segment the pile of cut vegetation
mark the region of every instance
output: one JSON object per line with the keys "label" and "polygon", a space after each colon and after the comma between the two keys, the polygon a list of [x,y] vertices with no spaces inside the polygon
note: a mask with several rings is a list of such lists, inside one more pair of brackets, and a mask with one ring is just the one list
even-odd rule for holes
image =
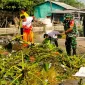
{"label": "pile of cut vegetation", "polygon": [[32,27],[41,27],[45,26],[45,24],[38,20],[34,20],[36,21],[33,21],[32,25],[34,26]]}
{"label": "pile of cut vegetation", "polygon": [[62,80],[71,79],[73,74],[75,74],[81,66],[85,66],[85,56],[68,56],[63,52],[61,48],[56,48],[55,46],[51,45],[49,43],[47,44],[40,44],[33,46],[28,47],[30,48],[24,48],[20,49],[22,50],[9,52],[1,46],[0,47],[0,77],[1,85],[55,85],[62,81]]}

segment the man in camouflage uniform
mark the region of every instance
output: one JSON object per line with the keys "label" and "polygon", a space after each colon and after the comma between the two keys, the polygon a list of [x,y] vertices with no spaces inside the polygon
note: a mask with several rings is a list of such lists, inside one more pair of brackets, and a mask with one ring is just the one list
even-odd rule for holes
{"label": "man in camouflage uniform", "polygon": [[77,47],[76,36],[77,34],[76,25],[73,19],[73,16],[70,14],[66,14],[65,19],[63,23],[64,23],[64,28],[65,32],[64,32],[66,35],[66,39],[65,43],[67,55],[69,55],[70,57],[71,53],[71,47],[73,51],[73,55],[76,55],[76,45]]}

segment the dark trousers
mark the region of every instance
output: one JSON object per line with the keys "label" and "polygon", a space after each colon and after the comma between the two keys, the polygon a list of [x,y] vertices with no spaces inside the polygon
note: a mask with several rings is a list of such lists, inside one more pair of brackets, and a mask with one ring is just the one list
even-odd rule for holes
{"label": "dark trousers", "polygon": [[56,38],[49,37],[51,43],[52,41],[54,43],[57,48],[58,46],[58,39]]}
{"label": "dark trousers", "polygon": [[76,55],[76,48],[72,48],[72,37],[70,37],[66,36],[66,42],[65,43],[67,55],[69,55],[70,57],[71,53],[71,47],[73,51],[73,55]]}
{"label": "dark trousers", "polygon": [[[20,28],[20,32],[22,36],[23,34],[23,28]],[[23,35],[22,38],[23,40]]]}
{"label": "dark trousers", "polygon": [[58,46],[58,40],[56,39],[55,38],[54,42],[56,46],[57,48]]}

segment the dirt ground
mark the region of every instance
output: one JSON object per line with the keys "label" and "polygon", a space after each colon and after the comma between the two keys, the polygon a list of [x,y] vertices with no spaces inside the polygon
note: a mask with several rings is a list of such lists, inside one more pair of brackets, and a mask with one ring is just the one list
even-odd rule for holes
{"label": "dirt ground", "polygon": [[[83,37],[77,37],[77,54],[85,54],[85,38]],[[34,36],[34,42],[37,43],[42,43],[43,39],[44,39],[43,36],[44,33],[35,33]],[[65,52],[65,39],[58,39],[58,41],[59,47],[61,47]]]}
{"label": "dirt ground", "polygon": [[[85,54],[85,39],[79,38],[77,38],[77,52],[78,56],[80,53],[81,55]],[[60,47],[64,49],[65,51],[65,46],[64,42],[65,44],[65,39],[59,39],[58,42]]]}

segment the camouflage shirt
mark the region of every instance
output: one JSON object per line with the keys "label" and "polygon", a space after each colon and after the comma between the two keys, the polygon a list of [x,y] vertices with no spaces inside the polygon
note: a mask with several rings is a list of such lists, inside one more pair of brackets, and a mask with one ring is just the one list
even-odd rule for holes
{"label": "camouflage shirt", "polygon": [[67,33],[66,35],[68,35],[70,37],[76,36],[77,34],[76,24],[75,24],[74,20],[64,20],[63,24],[64,22],[64,29],[65,31],[69,29],[71,26],[73,28],[72,31]]}

